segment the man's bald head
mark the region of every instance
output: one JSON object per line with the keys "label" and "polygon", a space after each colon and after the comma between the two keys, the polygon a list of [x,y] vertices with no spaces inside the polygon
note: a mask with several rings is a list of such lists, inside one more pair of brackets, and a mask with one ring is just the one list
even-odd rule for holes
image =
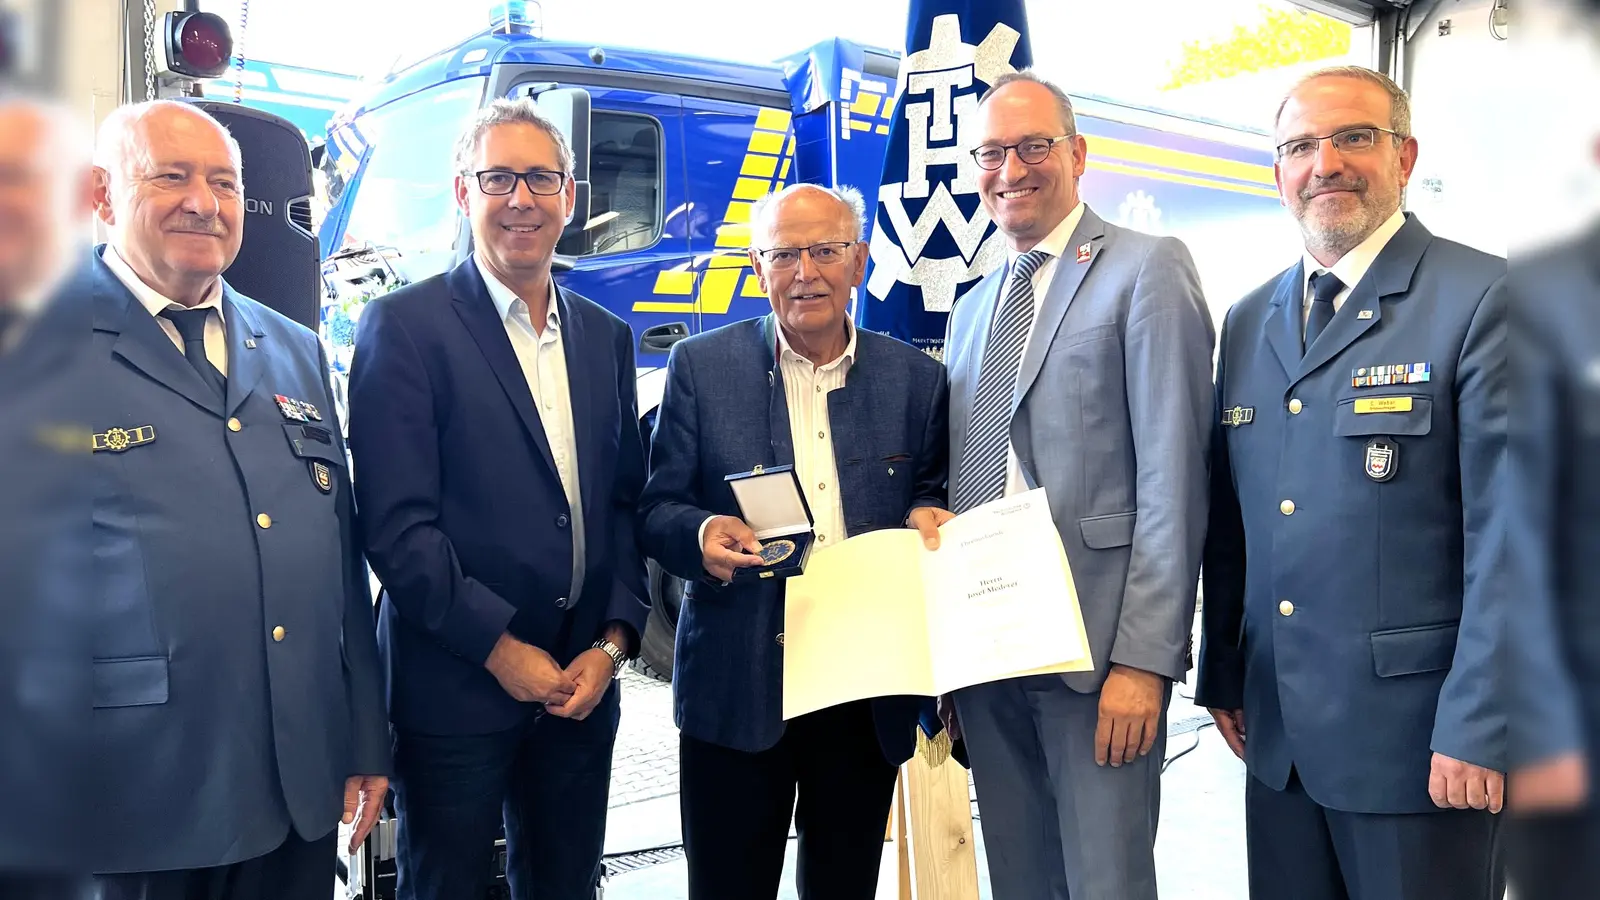
{"label": "man's bald head", "polygon": [[91,205],[90,144],[88,132],[69,112],[50,103],[20,94],[0,94],[0,307],[35,304],[72,265],[84,242]]}
{"label": "man's bald head", "polygon": [[118,108],[102,124],[95,156],[95,203],[97,214],[108,230],[110,244],[146,285],[179,304],[192,306],[202,301],[235,258],[242,243],[244,199],[239,145],[219,122],[195,106],[175,101],[154,101]]}

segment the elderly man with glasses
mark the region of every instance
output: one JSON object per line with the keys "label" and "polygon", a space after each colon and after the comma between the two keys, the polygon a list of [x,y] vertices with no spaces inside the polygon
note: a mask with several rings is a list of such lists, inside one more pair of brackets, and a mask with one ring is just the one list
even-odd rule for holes
{"label": "elderly man with glasses", "polygon": [[1504,892],[1498,822],[1507,752],[1507,709],[1502,695],[1505,503],[1497,487],[1507,440],[1505,261],[1433,235],[1401,203],[1418,156],[1407,96],[1390,78],[1364,68],[1342,67],[1312,73],[1294,86],[1278,109],[1276,183],[1305,240],[1302,259],[1234,305],[1225,321],[1217,367],[1211,513],[1205,560],[1203,639],[1196,702],[1210,708],[1222,735],[1248,767],[1245,803],[1251,897],[1260,900],[1491,900]]}
{"label": "elderly man with glasses", "polygon": [[651,471],[641,504],[641,541],[647,554],[688,583],[678,629],[674,682],[676,722],[680,728],[681,810],[692,900],[776,898],[792,815],[799,836],[797,876],[800,897],[815,900],[870,900],[874,897],[896,770],[914,752],[919,716],[932,705],[906,696],[842,704],[785,722],[782,717],[785,580],[736,574],[763,565],[763,546],[744,519],[727,475],[792,465],[815,523],[814,546],[823,550],[861,533],[913,524],[936,541],[934,506],[942,505],[946,475],[946,380],[938,362],[905,343],[855,328],[846,307],[864,275],[863,200],[855,189],[794,185],[758,202],[752,213],[750,258],[774,312],[688,339],[674,346],[651,451]]}
{"label": "elderly man with glasses", "polygon": [[379,624],[395,750],[399,897],[457,900],[484,896],[492,876],[494,837],[504,821],[508,878],[513,898],[592,899],[599,874],[620,698],[611,684],[622,661],[635,652],[647,612],[643,561],[636,548],[634,517],[645,469],[635,399],[634,341],[627,325],[592,301],[557,286],[550,275],[555,245],[573,210],[572,155],[561,133],[530,100],[500,100],[480,111],[457,142],[455,196],[473,234],[473,255],[452,271],[401,289],[369,305],[361,318],[350,380],[350,436],[369,560],[384,587]]}

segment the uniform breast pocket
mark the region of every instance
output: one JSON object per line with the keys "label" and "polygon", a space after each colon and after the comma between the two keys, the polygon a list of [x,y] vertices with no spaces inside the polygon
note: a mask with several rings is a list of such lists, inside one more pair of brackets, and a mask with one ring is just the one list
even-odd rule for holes
{"label": "uniform breast pocket", "polygon": [[324,495],[332,494],[339,481],[340,473],[347,464],[343,453],[330,430],[316,425],[293,423],[285,423],[283,427],[293,453],[305,463],[309,482]]}
{"label": "uniform breast pocket", "polygon": [[1346,437],[1362,437],[1378,435],[1395,436],[1425,436],[1432,430],[1432,399],[1426,396],[1410,395],[1374,395],[1341,400],[1335,410],[1334,429],[1336,435]]}

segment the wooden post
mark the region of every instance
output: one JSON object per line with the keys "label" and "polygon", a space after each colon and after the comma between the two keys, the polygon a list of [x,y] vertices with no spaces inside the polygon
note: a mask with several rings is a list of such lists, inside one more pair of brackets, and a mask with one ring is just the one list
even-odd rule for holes
{"label": "wooden post", "polygon": [[[948,735],[942,734],[931,743],[919,732],[917,753],[902,767],[897,787],[899,813],[901,900],[911,900],[906,844],[907,818],[909,818],[910,845],[915,861],[916,900],[979,900],[978,881],[967,771],[949,757],[950,747]],[[909,794],[909,817],[906,813],[906,795]]]}

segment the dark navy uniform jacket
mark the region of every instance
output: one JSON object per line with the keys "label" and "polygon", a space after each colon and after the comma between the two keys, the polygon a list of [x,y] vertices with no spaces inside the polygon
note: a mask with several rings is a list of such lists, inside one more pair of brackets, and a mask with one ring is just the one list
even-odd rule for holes
{"label": "dark navy uniform jacket", "polygon": [[[98,249],[92,261],[95,354],[101,366],[89,425],[94,433],[93,561],[101,588],[93,645],[93,735],[97,759],[82,851],[89,869],[103,873],[217,866],[267,854],[295,832],[305,839],[321,838],[338,826],[348,776],[389,773],[390,763],[371,599],[357,542],[352,493],[320,343],[312,332],[223,285],[223,305],[228,345],[227,399],[208,387],[156,321],[100,259]],[[307,421],[286,414],[276,395],[315,408],[294,407]]]}
{"label": "dark navy uniform jacket", "polygon": [[1304,273],[1298,264],[1242,300],[1227,314],[1218,361],[1212,511],[1204,568],[1204,629],[1196,703],[1244,711],[1249,772],[1272,788],[1283,789],[1293,767],[1311,798],[1325,807],[1365,813],[1406,813],[1436,810],[1427,790],[1433,752],[1501,771],[1505,770],[1506,714],[1496,666],[1501,631],[1496,584],[1503,533],[1495,484],[1506,443],[1504,261],[1433,235],[1410,214],[1303,359],[1301,349]]}

